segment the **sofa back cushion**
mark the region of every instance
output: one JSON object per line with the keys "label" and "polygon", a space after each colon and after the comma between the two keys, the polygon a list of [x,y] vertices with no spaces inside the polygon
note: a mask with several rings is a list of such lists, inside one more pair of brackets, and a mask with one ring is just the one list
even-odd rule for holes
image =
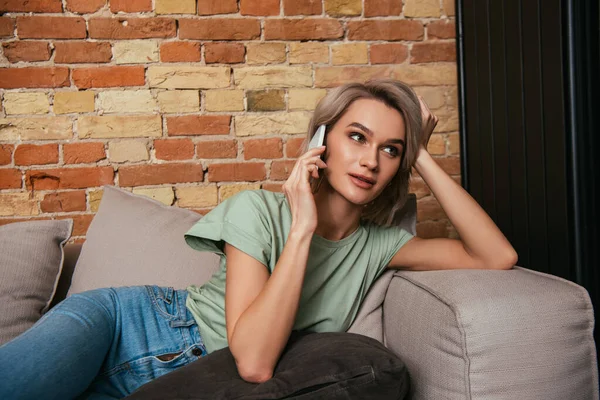
{"label": "sofa back cushion", "polygon": [[71,234],[73,222],[70,218],[65,220],[39,221],[29,221],[8,224],[0,227],[0,345],[15,337],[33,325],[49,307],[52,298],[56,288],[63,260],[63,246]]}
{"label": "sofa back cushion", "polygon": [[131,193],[113,186],[105,186],[99,209],[90,226],[73,274],[68,295],[98,288],[155,284],[183,289],[192,284],[199,285],[207,281],[218,267],[218,255],[194,250],[187,245],[184,239],[184,233],[202,216],[192,211],[175,207],[170,207],[152,199]]}

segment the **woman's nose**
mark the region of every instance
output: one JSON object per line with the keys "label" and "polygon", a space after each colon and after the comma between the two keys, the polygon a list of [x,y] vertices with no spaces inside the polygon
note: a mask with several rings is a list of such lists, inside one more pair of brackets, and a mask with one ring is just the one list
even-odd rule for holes
{"label": "woman's nose", "polygon": [[378,165],[377,156],[376,152],[369,150],[370,151],[366,151],[362,154],[360,162],[361,166],[364,166],[371,170],[375,170],[376,169]]}

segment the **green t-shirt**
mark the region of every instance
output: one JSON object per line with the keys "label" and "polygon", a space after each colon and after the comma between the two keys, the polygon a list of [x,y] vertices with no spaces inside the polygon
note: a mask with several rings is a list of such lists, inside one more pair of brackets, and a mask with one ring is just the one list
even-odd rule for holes
{"label": "green t-shirt", "polygon": [[[226,330],[225,309],[226,258],[223,252],[225,241],[263,263],[272,274],[285,245],[292,221],[290,209],[284,194],[262,190],[242,191],[223,202],[197,222],[185,235],[186,243],[198,251],[209,251],[220,255],[220,267],[210,280],[200,287],[191,286],[187,289],[189,294],[186,305],[193,315],[198,324],[200,332],[209,353],[228,346]],[[332,241],[315,234],[311,242],[299,307],[293,329],[320,332],[343,332],[350,327],[369,288],[384,270],[400,247],[413,237],[409,232],[396,227],[386,228],[371,224],[361,224],[355,232],[339,241]]]}

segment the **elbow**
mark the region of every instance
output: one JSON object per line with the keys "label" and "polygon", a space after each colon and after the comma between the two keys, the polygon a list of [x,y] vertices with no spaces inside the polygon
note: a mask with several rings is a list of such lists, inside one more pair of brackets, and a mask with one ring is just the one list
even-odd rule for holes
{"label": "elbow", "polygon": [[241,378],[245,381],[251,383],[255,383],[259,384],[267,381],[272,378],[273,374],[273,370],[271,369],[264,368],[240,364],[236,361],[238,372]]}
{"label": "elbow", "polygon": [[511,248],[507,255],[503,260],[503,261],[496,263],[493,269],[500,270],[509,270],[513,268],[516,264],[518,260],[518,255],[515,250]]}

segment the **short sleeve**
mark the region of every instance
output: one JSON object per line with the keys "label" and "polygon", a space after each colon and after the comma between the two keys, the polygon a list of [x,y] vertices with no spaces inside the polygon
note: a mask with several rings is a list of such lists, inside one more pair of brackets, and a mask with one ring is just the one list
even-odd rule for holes
{"label": "short sleeve", "polygon": [[243,191],[224,201],[203,217],[184,234],[186,243],[195,250],[212,252],[224,256],[224,244],[228,243],[268,266],[271,252],[271,245],[268,218],[262,199],[251,191]]}
{"label": "short sleeve", "polygon": [[392,259],[402,246],[414,237],[414,235],[402,228],[394,226],[392,227],[380,227],[377,230],[375,243],[377,248],[376,254],[381,256],[380,262],[377,263],[378,269],[376,275],[376,277],[380,276],[386,269]]}

